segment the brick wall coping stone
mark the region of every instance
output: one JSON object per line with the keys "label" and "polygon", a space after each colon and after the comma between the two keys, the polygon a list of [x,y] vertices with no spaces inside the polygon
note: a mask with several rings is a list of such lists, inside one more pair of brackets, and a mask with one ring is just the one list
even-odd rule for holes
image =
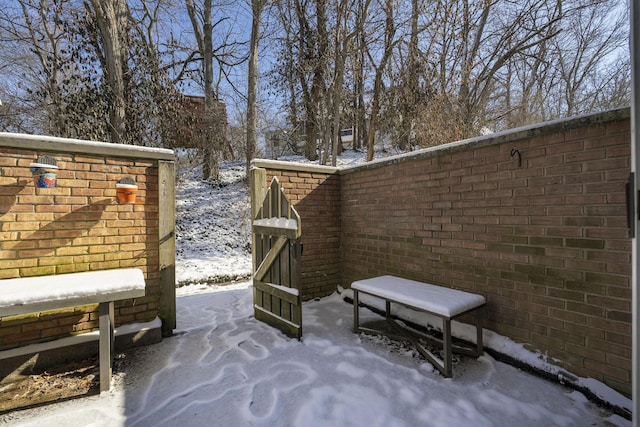
{"label": "brick wall coping stone", "polygon": [[262,168],[276,170],[281,170],[316,173],[331,174],[337,174],[341,168],[328,166],[284,161],[261,159],[254,159],[252,162],[252,167]]}
{"label": "brick wall coping stone", "polygon": [[626,107],[598,113],[554,120],[507,130],[423,149],[386,158],[378,159],[362,164],[351,166],[346,166],[338,169],[338,173],[342,175],[366,170],[370,170],[389,165],[441,156],[467,150],[471,144],[476,148],[494,145],[575,129],[583,128],[587,126],[622,120],[630,118],[630,108]]}
{"label": "brick wall coping stone", "polygon": [[173,150],[150,147],[145,147],[121,144],[72,139],[38,135],[31,135],[0,132],[0,147],[15,148],[38,151],[59,152],[103,156],[107,156],[161,160],[175,161],[175,155]]}

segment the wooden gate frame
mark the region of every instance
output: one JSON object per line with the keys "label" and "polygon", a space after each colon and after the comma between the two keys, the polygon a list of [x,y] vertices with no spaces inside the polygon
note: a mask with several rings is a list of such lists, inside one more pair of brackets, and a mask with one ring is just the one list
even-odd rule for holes
{"label": "wooden gate frame", "polygon": [[256,318],[280,330],[288,336],[299,339],[302,335],[302,308],[300,291],[301,273],[301,224],[300,217],[283,190],[278,180],[275,176],[265,194],[266,170],[254,168],[251,170],[252,226],[252,252],[253,262],[254,312]]}

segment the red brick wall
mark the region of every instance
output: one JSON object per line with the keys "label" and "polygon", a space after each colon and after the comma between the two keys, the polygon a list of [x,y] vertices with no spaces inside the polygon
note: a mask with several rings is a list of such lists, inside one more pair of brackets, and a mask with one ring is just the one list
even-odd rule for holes
{"label": "red brick wall", "polygon": [[[625,185],[630,169],[630,128],[628,109],[613,113],[556,124],[432,150],[381,165],[351,170],[341,176],[342,208],[342,283],[346,285],[357,279],[384,274],[391,274],[479,293],[488,297],[485,327],[560,361],[566,369],[578,375],[596,379],[629,394],[631,381],[631,245],[626,224]],[[522,165],[518,166],[518,158],[515,149],[522,155]]]}
{"label": "red brick wall", "polygon": [[[452,144],[338,171],[338,175],[286,170],[286,164],[267,163],[268,176],[278,175],[300,212],[306,241],[303,264],[308,280],[323,282],[317,293],[329,293],[339,285],[347,286],[355,280],[387,273],[479,293],[488,297],[485,327],[540,352],[574,374],[597,379],[622,392],[631,393],[631,245],[626,224],[625,185],[630,169],[630,111],[626,109],[570,120],[554,122]],[[339,201],[340,209],[326,207]],[[523,164],[519,165],[516,150],[520,153]]]}
{"label": "red brick wall", "polygon": [[[145,274],[147,290],[146,297],[116,302],[116,324],[151,321],[158,315],[159,298],[158,201],[158,163],[153,159],[72,153],[5,147],[0,147],[0,279],[130,267],[140,268]],[[71,335],[98,327],[97,306],[92,305],[61,310],[0,318],[0,350]],[[41,154],[48,154],[57,159],[59,169],[56,188],[51,189],[36,189],[28,166]],[[133,177],[139,187],[136,204],[117,204],[115,182],[124,177]]]}

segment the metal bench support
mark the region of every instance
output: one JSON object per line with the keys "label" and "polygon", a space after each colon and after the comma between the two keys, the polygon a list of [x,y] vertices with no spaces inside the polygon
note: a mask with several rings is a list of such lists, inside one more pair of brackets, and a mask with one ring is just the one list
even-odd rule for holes
{"label": "metal bench support", "polygon": [[[392,327],[395,333],[390,333],[382,330],[364,327],[360,326],[359,311],[359,291],[353,288],[353,307],[354,319],[353,332],[358,333],[364,333],[374,335],[383,335],[395,340],[408,341],[447,378],[452,377],[452,354],[454,353],[478,357],[482,355],[483,351],[482,326],[482,310],[484,305],[478,306],[452,317],[444,316],[417,308],[402,304],[408,308],[425,312],[439,317],[443,320],[442,333],[442,340],[415,332],[401,326],[392,319],[391,312],[391,300],[385,298],[385,314],[386,320]],[[475,348],[471,348],[452,344],[451,331],[451,320],[468,313],[474,311],[477,335]],[[441,345],[443,350],[443,357],[440,358],[420,343],[421,338]],[[380,298],[378,295],[370,294],[369,295]]]}

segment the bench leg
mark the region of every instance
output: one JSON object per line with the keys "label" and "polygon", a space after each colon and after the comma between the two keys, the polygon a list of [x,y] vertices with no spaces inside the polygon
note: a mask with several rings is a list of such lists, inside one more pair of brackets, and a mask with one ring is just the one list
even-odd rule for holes
{"label": "bench leg", "polygon": [[387,320],[391,318],[391,303],[388,299],[386,302],[385,308],[386,318]]}
{"label": "bench leg", "polygon": [[114,342],[114,302],[104,302],[99,304],[99,358],[100,380],[100,392],[110,390],[110,386],[112,371],[112,366]]}
{"label": "bench leg", "polygon": [[358,333],[359,329],[359,297],[358,292],[357,290],[353,290],[353,319],[354,317],[353,331],[354,333]]}
{"label": "bench leg", "polygon": [[483,308],[481,307],[474,311],[476,311],[475,315],[476,319],[475,318],[476,323],[477,335],[476,356],[479,357],[483,354],[483,326],[482,324],[483,318],[482,314]]}
{"label": "bench leg", "polygon": [[442,332],[443,336],[443,359],[444,371],[443,373],[445,377],[450,378],[452,375],[452,353],[451,330],[451,320],[446,317],[443,321],[443,328]]}

